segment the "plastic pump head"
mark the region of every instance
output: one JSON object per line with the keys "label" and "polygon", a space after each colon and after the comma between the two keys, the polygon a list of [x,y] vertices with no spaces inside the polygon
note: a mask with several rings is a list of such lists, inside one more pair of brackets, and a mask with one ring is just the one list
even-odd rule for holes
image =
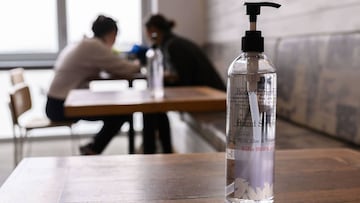
{"label": "plastic pump head", "polygon": [[264,39],[261,35],[261,31],[257,31],[256,28],[257,15],[260,15],[261,7],[271,7],[278,8],[282,5],[276,3],[268,2],[263,2],[253,3],[245,2],[244,4],[246,7],[246,14],[249,15],[250,23],[250,30],[246,32],[245,37],[242,38],[242,51],[247,52],[263,52],[264,50]]}
{"label": "plastic pump head", "polygon": [[247,9],[246,14],[249,15],[250,19],[250,22],[256,22],[257,18],[257,15],[261,15],[260,14],[261,7],[271,7],[278,8],[282,5],[276,3],[268,2],[263,2],[253,3],[245,2],[244,5],[245,5]]}

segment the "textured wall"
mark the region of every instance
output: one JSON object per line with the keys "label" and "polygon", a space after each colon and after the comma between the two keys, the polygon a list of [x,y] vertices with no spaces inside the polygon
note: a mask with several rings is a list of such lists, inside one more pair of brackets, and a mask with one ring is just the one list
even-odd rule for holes
{"label": "textured wall", "polygon": [[182,0],[158,0],[157,5],[158,6],[157,11],[163,14],[168,18],[175,21],[176,23],[174,30],[175,33],[179,33],[180,35],[188,38],[200,45],[203,45],[205,42],[205,18],[204,20],[205,12],[205,0],[196,0],[186,1],[186,3]]}
{"label": "textured wall", "polygon": [[278,45],[276,62],[278,69],[278,113],[283,116],[297,122],[338,137],[360,144],[360,91],[358,83],[360,76],[360,33],[354,34],[325,35],[310,37],[288,38],[280,41]]}
{"label": "textured wall", "polygon": [[[301,124],[356,143],[360,145],[360,91],[358,83],[360,79],[360,18],[355,18],[360,12],[360,1],[356,0],[292,0],[290,1],[279,1],[283,6],[277,10],[270,8],[263,9],[262,14],[259,19],[258,28],[262,30],[265,38],[265,52],[271,58],[278,69],[279,82],[278,95],[278,114]],[[244,31],[248,29],[248,18],[245,14],[245,9],[242,5],[243,1],[235,0],[220,1],[216,0],[207,0],[207,27],[208,33],[206,49],[225,81],[228,66],[235,57],[240,53],[241,41]]]}
{"label": "textured wall", "polygon": [[[258,28],[262,30],[265,37],[270,38],[295,36],[304,35],[317,35],[322,34],[352,32],[360,30],[360,18],[355,17],[360,13],[360,0],[355,0],[277,0],[275,1],[283,5],[278,9],[264,7],[261,11],[261,15],[258,19]],[[214,0],[206,0],[207,14],[207,41],[212,43],[223,42],[229,42],[238,41],[244,33],[249,27],[248,18],[245,14],[245,8],[242,0],[228,0],[224,1]],[[251,0],[246,0],[250,2]]]}

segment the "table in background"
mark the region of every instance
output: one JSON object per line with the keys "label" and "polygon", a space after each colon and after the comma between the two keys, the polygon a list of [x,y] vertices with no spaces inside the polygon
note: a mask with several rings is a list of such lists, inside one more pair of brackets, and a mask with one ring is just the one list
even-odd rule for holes
{"label": "table in background", "polygon": [[[76,203],[85,202],[145,202],[149,203],[162,202],[186,202],[207,203],[212,202],[220,203],[224,202],[225,175],[225,153],[207,153],[205,154],[174,154],[140,155],[96,156],[36,158],[26,158],[20,163],[0,189],[0,202],[25,202],[29,203],[70,202]],[[298,203],[319,202],[323,203],[360,202],[360,152],[348,149],[306,149],[302,150],[282,150],[276,152],[275,191],[275,197],[276,203]]]}
{"label": "table in background", "polygon": [[[154,113],[172,111],[200,112],[219,111],[225,111],[226,107],[226,93],[207,86],[190,86],[188,87],[165,87],[165,98],[157,99],[152,98],[148,90],[143,90],[129,89],[121,91],[92,91],[88,89],[79,89],[71,90],[65,102],[65,115],[69,117],[78,117],[118,115],[127,114],[131,114],[135,112]],[[134,136],[129,133],[129,152],[134,154]]]}
{"label": "table in background", "polygon": [[[88,81],[94,82],[99,81],[127,81],[128,83],[128,88],[133,88],[134,86],[134,81],[139,80],[147,80],[147,75],[143,73],[140,72],[136,73],[124,78],[124,76],[120,76],[106,72],[107,71],[101,71],[97,77],[88,78]],[[132,154],[135,152],[134,145],[135,132],[133,124],[133,116],[130,116],[129,119],[129,129],[128,133],[129,139],[129,143],[134,143],[130,145],[129,146],[129,153]]]}
{"label": "table in background", "polygon": [[157,99],[152,98],[148,90],[143,90],[129,89],[121,91],[92,91],[88,89],[79,89],[71,90],[65,102],[65,113],[67,117],[90,116],[98,116],[115,115],[128,114],[136,112],[153,113],[159,112],[176,111],[203,112],[201,111],[220,111],[226,109],[226,93],[210,87],[202,86],[191,86],[189,87],[165,87],[165,98]]}
{"label": "table in background", "polygon": [[147,79],[147,75],[143,73],[139,72],[134,74],[127,77],[115,75],[104,71],[101,71],[97,77],[94,77],[88,78],[88,81],[104,81],[119,80],[123,80],[128,82],[129,89],[133,87],[133,82],[136,80],[145,80]]}

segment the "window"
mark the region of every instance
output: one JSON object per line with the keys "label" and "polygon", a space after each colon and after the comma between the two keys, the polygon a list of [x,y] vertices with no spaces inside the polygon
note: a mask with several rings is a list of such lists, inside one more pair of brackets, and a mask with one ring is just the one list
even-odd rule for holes
{"label": "window", "polygon": [[58,50],[58,44],[56,8],[56,0],[33,0],[29,1],[25,0],[11,0],[1,4],[0,9],[0,25],[1,29],[0,48],[0,53],[3,54],[30,53],[56,53]]}
{"label": "window", "polygon": [[114,18],[118,23],[119,31],[115,48],[122,50],[128,50],[134,43],[141,43],[142,35],[142,25],[141,20],[143,15],[142,4],[141,0],[38,0],[7,0],[6,3],[3,2],[0,7],[0,25],[1,29],[0,48],[0,67],[23,66],[29,66],[37,64],[52,65],[58,53],[67,43],[71,43],[80,40],[85,35],[92,38],[91,25],[98,15],[101,14]]}
{"label": "window", "polygon": [[68,30],[68,42],[72,42],[77,41],[85,35],[89,37],[92,36],[91,27],[92,23],[98,15],[102,14],[111,17],[117,21],[119,29],[117,40],[115,47],[119,49],[126,50],[130,48],[135,43],[141,42],[141,0],[72,0],[68,0],[66,5]]}

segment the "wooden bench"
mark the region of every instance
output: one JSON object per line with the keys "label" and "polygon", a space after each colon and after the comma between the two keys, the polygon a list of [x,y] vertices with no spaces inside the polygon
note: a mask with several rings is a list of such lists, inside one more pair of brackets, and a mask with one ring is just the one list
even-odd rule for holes
{"label": "wooden bench", "polygon": [[220,111],[219,112],[215,112],[193,113],[182,113],[182,119],[191,127],[211,146],[217,151],[221,152],[225,151],[226,143],[226,131],[225,133],[226,125],[226,111]]}

